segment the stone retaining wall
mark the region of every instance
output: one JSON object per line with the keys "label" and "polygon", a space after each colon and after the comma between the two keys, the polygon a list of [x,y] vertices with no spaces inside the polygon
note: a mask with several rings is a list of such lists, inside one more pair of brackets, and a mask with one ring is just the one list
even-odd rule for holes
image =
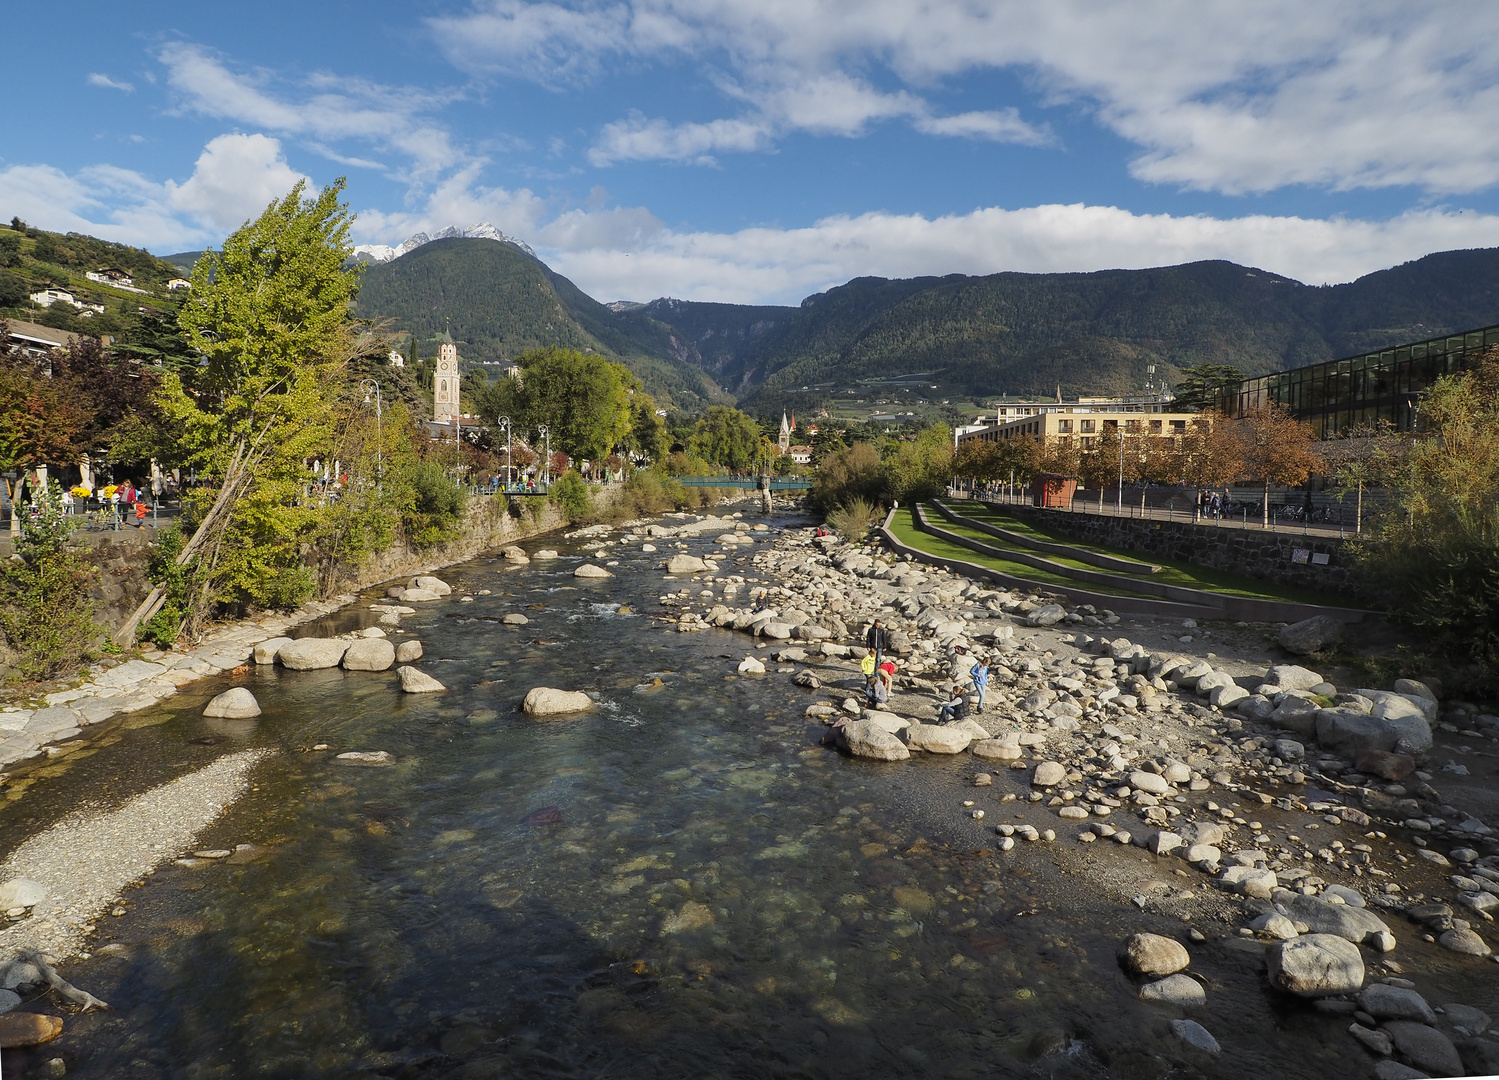
{"label": "stone retaining wall", "polygon": [[[1197,565],[1289,587],[1302,588],[1343,597],[1365,605],[1375,603],[1350,567],[1344,540],[1180,522],[1167,522],[1094,515],[1023,506],[1004,507],[1018,518],[1055,533],[1104,546]],[[1296,549],[1329,556],[1326,565],[1292,562]]]}

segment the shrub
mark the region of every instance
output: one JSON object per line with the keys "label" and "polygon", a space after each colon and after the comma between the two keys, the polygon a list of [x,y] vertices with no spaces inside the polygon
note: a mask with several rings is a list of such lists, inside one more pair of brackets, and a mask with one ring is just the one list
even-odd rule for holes
{"label": "shrub", "polygon": [[856,443],[851,446],[825,458],[818,469],[809,501],[813,509],[828,513],[856,499],[873,505],[885,500],[886,478],[879,451],[870,443]]}
{"label": "shrub", "polygon": [[137,638],[168,649],[176,640],[189,609],[189,595],[192,585],[191,568],[177,564],[176,560],[186,540],[179,526],[174,525],[161,531],[148,563],[148,573],[150,581],[164,590],[164,602],[155,614],[138,628]]}
{"label": "shrub", "polygon": [[0,563],[0,636],[14,654],[11,676],[12,680],[35,681],[69,673],[91,656],[94,645],[104,631],[94,620],[87,590],[98,571],[70,541],[73,523],[63,514],[60,489],[49,484],[41,497],[37,519],[26,521],[16,547],[17,558]]}
{"label": "shrub", "polygon": [[412,498],[402,517],[407,538],[416,548],[427,547],[454,539],[459,535],[466,501],[466,493],[457,486],[438,464],[431,462],[417,462],[408,469],[407,480],[412,490]]}
{"label": "shrub", "polygon": [[586,517],[591,510],[592,500],[587,484],[575,470],[567,470],[551,484],[548,494],[549,499],[559,507],[569,523],[576,523]]}
{"label": "shrub", "polygon": [[880,521],[883,516],[879,507],[863,499],[855,498],[843,506],[837,508],[827,515],[827,524],[850,542],[857,542],[863,539],[876,522]]}

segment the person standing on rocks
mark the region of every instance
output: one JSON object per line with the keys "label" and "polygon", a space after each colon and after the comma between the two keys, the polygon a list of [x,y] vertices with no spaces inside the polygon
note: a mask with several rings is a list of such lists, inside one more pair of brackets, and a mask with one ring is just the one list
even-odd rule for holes
{"label": "person standing on rocks", "polygon": [[989,658],[980,656],[969,670],[969,675],[972,680],[978,696],[977,711],[981,715],[984,710],[984,705],[989,676]]}
{"label": "person standing on rocks", "polygon": [[866,644],[874,651],[876,666],[878,668],[883,657],[883,653],[889,648],[889,632],[885,627],[882,619],[876,618],[866,634]]}

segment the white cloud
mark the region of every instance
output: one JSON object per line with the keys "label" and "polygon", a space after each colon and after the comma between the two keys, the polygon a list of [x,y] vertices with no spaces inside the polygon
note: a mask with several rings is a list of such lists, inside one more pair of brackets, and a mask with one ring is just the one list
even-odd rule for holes
{"label": "white cloud", "polygon": [[228,233],[259,214],[273,201],[283,197],[300,181],[311,180],[290,167],[284,157],[278,140],[259,134],[249,135],[225,134],[210,141],[198,158],[192,176],[179,186],[169,181],[165,185],[168,201],[172,208],[221,233]]}
{"label": "white cloud", "polygon": [[772,140],[770,126],[762,121],[727,119],[709,122],[672,125],[661,119],[647,119],[643,114],[634,111],[627,119],[607,124],[587,154],[592,164],[602,167],[623,160],[670,160],[712,165],[715,153],[752,151],[768,146]]}
{"label": "white cloud", "polygon": [[1074,204],[1015,209],[990,208],[939,218],[881,213],[832,217],[802,229],[750,228],[731,233],[657,231],[643,234],[634,244],[592,243],[576,214],[567,231],[543,235],[538,246],[551,265],[595,297],[647,300],[658,296],[745,303],[790,303],[860,275],[903,277],[956,273],[1037,272],[1083,272],[1112,268],[1139,268],[1221,258],[1313,283],[1338,283],[1439,250],[1499,245],[1499,216],[1436,210],[1412,212],[1385,222],[1255,215],[1235,218],[1135,214],[1120,208]]}
{"label": "white cloud", "polygon": [[263,135],[227,135],[217,137],[204,148],[190,177],[182,183],[155,181],[136,172],[108,165],[89,166],[72,175],[47,165],[18,165],[0,170],[0,204],[34,225],[54,231],[74,231],[161,251],[175,251],[218,240],[223,234],[260,213],[273,200],[284,196],[302,176],[286,164],[278,141]]}
{"label": "white cloud", "polygon": [[131,83],[113,78],[103,73],[91,73],[86,80],[89,85],[100,88],[112,89],[129,93],[134,91],[134,87]]}
{"label": "white cloud", "polygon": [[[1132,168],[1140,179],[1232,193],[1265,191],[1299,183],[1338,189],[1411,185],[1437,194],[1483,190],[1499,182],[1499,7],[1446,0],[1425,4],[1380,0],[1351,5],[1328,0],[1266,0],[1250,5],[1226,0],[1146,0],[1105,6],[1090,0],[921,0],[630,0],[607,4],[476,0],[468,13],[430,20],[431,29],[452,63],[479,75],[517,75],[558,87],[621,67],[688,62],[714,74],[727,91],[752,106],[739,122],[777,134],[796,128],[856,135],[874,118],[903,116],[923,132],[1039,144],[1047,135],[1013,112],[1014,101],[986,101],[970,112],[943,118],[927,99],[947,81],[1000,70],[1016,74],[1045,104],[1081,109],[1140,149]],[[645,123],[664,137],[635,142],[635,149],[692,161],[705,124],[675,125],[663,118]],[[603,160],[617,160],[612,124],[598,144]],[[873,89],[875,74],[901,84],[894,92]]]}
{"label": "white cloud", "polygon": [[235,72],[216,53],[197,45],[175,41],[159,49],[158,58],[167,69],[168,81],[184,110],[306,139],[309,146],[343,163],[357,163],[381,169],[381,163],[346,154],[328,144],[351,139],[404,159],[402,172],[415,182],[428,182],[445,171],[474,160],[455,144],[448,130],[425,115],[454,100],[453,96],[406,88],[392,88],[364,79],[318,74],[306,78],[299,87],[279,88],[268,72]]}
{"label": "white cloud", "polygon": [[434,231],[454,224],[462,226],[488,221],[508,234],[525,238],[535,234],[548,215],[547,203],[528,189],[509,190],[483,186],[477,183],[482,164],[474,162],[441,181],[426,198],[420,209],[396,212],[368,209],[360,210],[353,229],[357,242],[397,244],[418,231]]}

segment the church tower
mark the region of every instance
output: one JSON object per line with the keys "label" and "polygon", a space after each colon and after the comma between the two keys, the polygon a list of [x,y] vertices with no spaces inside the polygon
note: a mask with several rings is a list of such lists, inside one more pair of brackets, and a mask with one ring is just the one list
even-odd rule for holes
{"label": "church tower", "polygon": [[784,409],[783,416],[780,429],[778,443],[781,454],[789,453],[791,433],[791,427]]}
{"label": "church tower", "polygon": [[439,347],[433,385],[434,395],[434,420],[441,423],[460,416],[460,402],[458,356],[456,346],[449,335],[445,333]]}

